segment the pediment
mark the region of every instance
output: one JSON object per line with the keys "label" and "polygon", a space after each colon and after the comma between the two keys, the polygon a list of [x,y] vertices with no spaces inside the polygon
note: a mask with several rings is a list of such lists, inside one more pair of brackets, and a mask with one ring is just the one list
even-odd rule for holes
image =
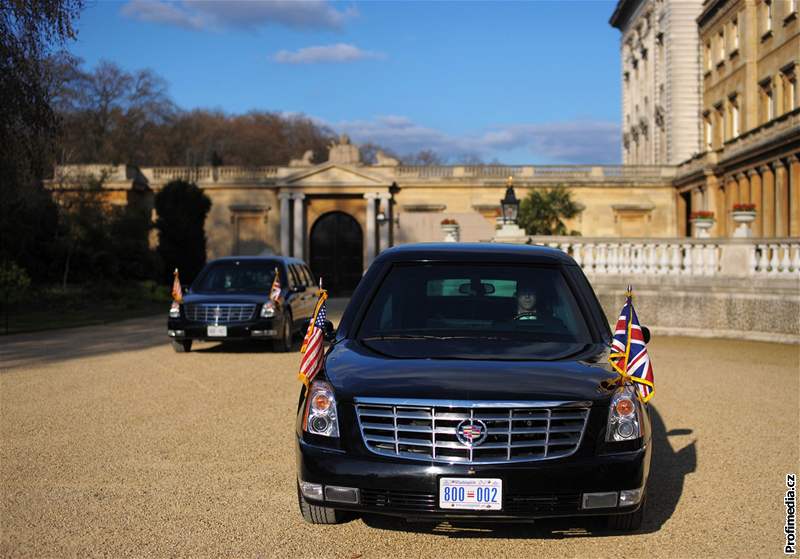
{"label": "pediment", "polygon": [[296,172],[286,177],[283,181],[285,185],[294,187],[311,186],[372,186],[388,184],[387,179],[364,171],[360,168],[332,164],[328,163]]}

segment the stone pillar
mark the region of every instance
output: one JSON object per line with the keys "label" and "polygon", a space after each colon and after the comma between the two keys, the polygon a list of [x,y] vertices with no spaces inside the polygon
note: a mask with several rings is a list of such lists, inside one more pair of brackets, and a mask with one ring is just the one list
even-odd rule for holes
{"label": "stone pillar", "polygon": [[382,223],[377,224],[379,231],[379,241],[378,252],[381,252],[389,247],[389,230],[392,225],[390,218],[390,213],[389,206],[391,202],[391,194],[388,192],[383,192],[378,194],[380,201],[381,211],[383,212],[385,219]]}
{"label": "stone pillar", "polygon": [[756,204],[756,217],[752,225],[753,237],[763,237],[763,215],[764,209],[762,206],[762,186],[761,177],[756,169],[751,169],[747,171],[750,184],[750,202]]}
{"label": "stone pillar", "polygon": [[758,169],[761,173],[762,185],[763,228],[763,237],[775,237],[775,184],[773,171],[770,165],[763,165]]}
{"label": "stone pillar", "polygon": [[780,159],[772,163],[773,168],[775,171],[775,237],[787,237],[789,233],[789,196],[787,170],[782,160]]}
{"label": "stone pillar", "polygon": [[800,237],[800,155],[795,154],[789,157],[789,185],[790,215],[789,219],[790,229],[789,235],[793,237]]}
{"label": "stone pillar", "polygon": [[287,192],[281,192],[277,195],[280,201],[280,237],[281,255],[286,256],[290,255],[291,234],[290,227],[291,223],[290,206],[291,193]]}
{"label": "stone pillar", "polygon": [[305,194],[298,192],[292,194],[294,202],[294,223],[293,246],[292,256],[302,259],[304,250],[304,223],[305,209],[304,204]]}
{"label": "stone pillar", "polygon": [[736,225],[733,221],[731,213],[732,211],[733,205],[739,203],[738,186],[738,182],[732,177],[727,177],[725,180],[725,204],[723,210],[722,208],[723,213],[720,217],[725,220],[726,228],[729,236],[732,235]]}
{"label": "stone pillar", "polygon": [[705,209],[714,213],[715,222],[709,232],[711,237],[721,237],[725,236],[725,228],[723,208],[724,208],[724,194],[720,188],[720,182],[717,176],[712,173],[706,176],[706,187],[707,191],[706,200],[706,205]]}
{"label": "stone pillar", "polygon": [[[683,237],[687,231],[686,214],[686,198],[680,193],[676,191],[675,195],[677,214],[677,237]],[[697,208],[690,204],[689,211],[696,211]]]}
{"label": "stone pillar", "polygon": [[366,249],[365,268],[368,268],[372,262],[376,254],[376,220],[375,201],[378,195],[375,193],[365,193],[363,196],[366,201],[366,231],[365,233]]}
{"label": "stone pillar", "polygon": [[739,173],[735,176],[738,180],[738,203],[746,203],[750,202],[750,191],[751,193],[750,185],[748,177],[746,173]]}

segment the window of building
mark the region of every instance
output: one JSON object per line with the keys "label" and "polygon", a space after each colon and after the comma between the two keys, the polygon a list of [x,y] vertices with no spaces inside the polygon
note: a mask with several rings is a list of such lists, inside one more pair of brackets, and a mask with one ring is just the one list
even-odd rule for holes
{"label": "window of building", "polygon": [[765,123],[773,119],[775,115],[775,101],[771,78],[768,78],[760,82],[760,97],[761,103],[760,110],[761,122]]}
{"label": "window of building", "polygon": [[726,54],[725,36],[724,28],[718,32],[718,62],[724,62]]}
{"label": "window of building", "polygon": [[764,0],[762,7],[762,34],[766,35],[772,31],[773,8],[771,0]]}
{"label": "window of building", "polygon": [[783,83],[783,102],[784,112],[788,112],[793,110],[798,107],[797,92],[797,82],[796,78],[795,65],[791,65],[789,68],[785,67],[781,70],[781,74]]}
{"label": "window of building", "polygon": [[729,99],[730,128],[731,134],[731,138],[737,138],[740,134],[740,115],[738,97],[735,93]]}
{"label": "window of building", "polygon": [[738,16],[732,20],[731,25],[731,35],[732,47],[731,45],[732,52],[738,50],[739,46],[739,33]]}
{"label": "window of building", "polygon": [[707,71],[711,71],[713,63],[712,56],[711,42],[707,42],[705,46],[705,67]]}
{"label": "window of building", "polygon": [[704,146],[706,151],[711,151],[713,148],[713,123],[709,112],[705,112],[703,116],[704,116]]}
{"label": "window of building", "polygon": [[787,13],[787,17],[792,15],[796,15],[798,11],[798,0],[788,0]]}
{"label": "window of building", "polygon": [[714,116],[715,118],[715,129],[717,133],[717,137],[716,139],[720,147],[727,139],[725,127],[724,112],[724,107],[721,101],[714,106],[715,110]]}

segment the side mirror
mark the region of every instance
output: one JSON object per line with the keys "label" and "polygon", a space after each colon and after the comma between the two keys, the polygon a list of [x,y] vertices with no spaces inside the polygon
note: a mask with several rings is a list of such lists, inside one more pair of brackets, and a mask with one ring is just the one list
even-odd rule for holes
{"label": "side mirror", "polygon": [[326,320],[324,324],[323,333],[324,339],[329,342],[335,341],[336,336],[336,331],[334,327],[332,321]]}
{"label": "side mirror", "polygon": [[650,329],[644,326],[641,326],[644,342],[645,344],[649,343],[649,342],[651,338],[651,334]]}

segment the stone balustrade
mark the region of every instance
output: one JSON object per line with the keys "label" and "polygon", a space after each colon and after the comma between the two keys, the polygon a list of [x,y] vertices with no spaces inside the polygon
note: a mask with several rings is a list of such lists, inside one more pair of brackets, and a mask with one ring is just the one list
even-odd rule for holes
{"label": "stone balustrade", "polygon": [[571,237],[530,237],[530,243],[558,248],[572,256],[589,276],[619,275],[652,276],[766,277],[800,278],[800,239],[748,239],[743,241],[732,239],[614,239]]}

